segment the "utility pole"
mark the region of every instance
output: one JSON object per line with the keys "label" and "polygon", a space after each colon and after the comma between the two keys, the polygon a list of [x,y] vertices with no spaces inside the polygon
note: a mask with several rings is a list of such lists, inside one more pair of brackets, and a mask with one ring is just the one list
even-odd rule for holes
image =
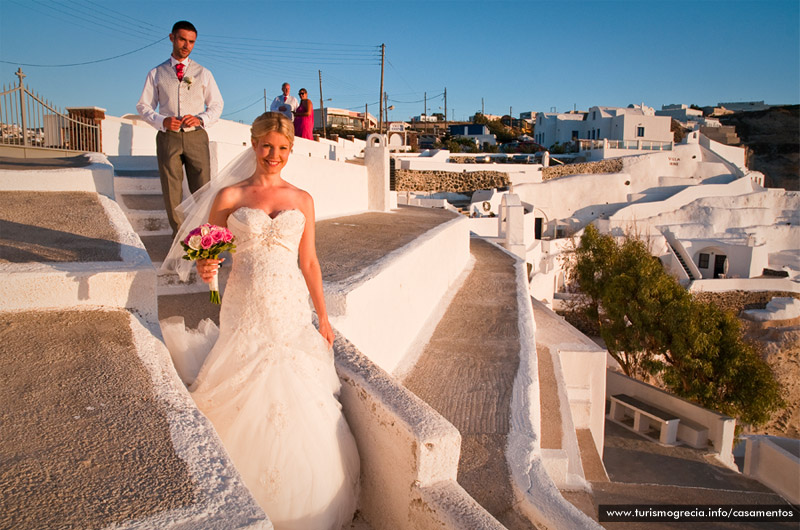
{"label": "utility pole", "polygon": [[365,104],[364,123],[364,129],[366,133],[369,129],[368,110],[368,104]]}
{"label": "utility pole", "polygon": [[512,108],[510,105],[509,111],[509,115],[510,121],[509,126],[513,128],[513,119]]}
{"label": "utility pole", "polygon": [[385,44],[381,44],[381,76],[380,83],[379,112],[379,134],[382,134],[383,130],[383,122],[384,116],[383,109],[384,85],[384,73],[385,51]]}
{"label": "utility pole", "polygon": [[428,93],[424,92],[424,101],[423,114],[427,119],[427,94]]}
{"label": "utility pole", "polygon": [[445,129],[448,130],[447,117],[447,95],[446,86],[444,89],[444,111],[445,125]]}
{"label": "utility pole", "polygon": [[267,111],[267,101],[266,90],[264,87],[264,102],[265,114]]}
{"label": "utility pole", "polygon": [[484,115],[485,115],[484,106],[484,99],[482,96],[481,101],[481,114]]}
{"label": "utility pole", "polygon": [[321,71],[322,70],[318,70],[319,77],[320,93],[320,110],[321,118],[323,126],[323,138],[327,138],[326,122],[326,118],[324,110],[324,104],[322,88]]}

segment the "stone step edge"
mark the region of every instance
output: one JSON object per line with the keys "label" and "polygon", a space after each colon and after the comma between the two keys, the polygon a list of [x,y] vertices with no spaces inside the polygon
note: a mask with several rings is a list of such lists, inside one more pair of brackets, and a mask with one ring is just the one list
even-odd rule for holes
{"label": "stone step edge", "polygon": [[174,451],[186,464],[195,484],[198,500],[184,508],[159,512],[129,523],[134,527],[164,528],[179,525],[201,526],[210,530],[242,529],[265,530],[272,527],[269,520],[245,486],[210,422],[200,413],[174,368],[170,355],[162,340],[160,328],[157,324],[149,326],[143,324],[135,315],[130,314],[131,329],[137,353],[148,373],[152,382],[156,399],[162,403],[172,438]]}

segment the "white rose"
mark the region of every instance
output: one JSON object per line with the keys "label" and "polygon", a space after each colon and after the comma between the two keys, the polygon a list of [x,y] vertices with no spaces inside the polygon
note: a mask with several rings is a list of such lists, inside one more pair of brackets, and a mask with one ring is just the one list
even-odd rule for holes
{"label": "white rose", "polygon": [[208,235],[210,232],[210,228],[206,226],[202,226],[201,229],[200,235],[203,236]]}
{"label": "white rose", "polygon": [[189,247],[195,250],[200,250],[201,246],[202,236],[198,234],[191,237],[189,239],[188,243]]}
{"label": "white rose", "polygon": [[184,82],[188,85],[190,85],[193,83],[194,79],[192,76],[185,76],[184,78]]}

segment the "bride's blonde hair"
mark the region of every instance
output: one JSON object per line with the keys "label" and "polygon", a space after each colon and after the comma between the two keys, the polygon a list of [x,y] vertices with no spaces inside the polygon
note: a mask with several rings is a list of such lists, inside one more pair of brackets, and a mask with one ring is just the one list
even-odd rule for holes
{"label": "bride's blonde hair", "polygon": [[254,120],[251,129],[251,136],[252,140],[256,140],[270,132],[276,131],[282,134],[288,139],[291,144],[294,140],[294,124],[284,114],[277,112],[265,112]]}

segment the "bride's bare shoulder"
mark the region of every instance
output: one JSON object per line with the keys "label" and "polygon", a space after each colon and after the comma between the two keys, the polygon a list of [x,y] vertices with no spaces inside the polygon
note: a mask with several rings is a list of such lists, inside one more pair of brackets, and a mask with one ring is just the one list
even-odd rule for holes
{"label": "bride's bare shoulder", "polygon": [[242,195],[242,191],[243,187],[241,182],[236,184],[220,189],[215,199],[215,202],[218,206],[223,208],[229,206],[238,202]]}

